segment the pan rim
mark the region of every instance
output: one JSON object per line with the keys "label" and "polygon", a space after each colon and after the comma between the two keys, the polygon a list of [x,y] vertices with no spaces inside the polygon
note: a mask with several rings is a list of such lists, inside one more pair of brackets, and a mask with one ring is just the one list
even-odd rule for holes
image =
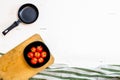
{"label": "pan rim", "polygon": [[[18,17],[20,21],[26,24],[30,24],[36,21],[39,15],[39,13],[38,9],[35,5],[30,3],[25,3],[27,4],[24,4],[19,8],[18,13]],[[33,8],[36,12],[36,17],[33,21],[29,22],[25,21],[21,18],[20,13],[22,10],[23,9],[26,7],[30,7]]]}

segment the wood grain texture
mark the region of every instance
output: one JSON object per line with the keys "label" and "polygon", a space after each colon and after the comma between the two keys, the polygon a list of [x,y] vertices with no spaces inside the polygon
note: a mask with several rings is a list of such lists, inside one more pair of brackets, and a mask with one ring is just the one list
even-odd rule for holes
{"label": "wood grain texture", "polygon": [[24,50],[26,46],[35,41],[42,41],[43,43],[42,37],[41,39],[40,35],[36,34],[34,35],[19,45],[5,54],[5,55],[0,58],[0,80],[27,80],[31,77],[35,75],[37,73],[44,70],[45,68],[51,65],[54,61],[54,59],[52,55],[50,53],[50,58],[48,62],[46,64],[39,68],[33,68],[28,65],[24,58],[23,53]]}

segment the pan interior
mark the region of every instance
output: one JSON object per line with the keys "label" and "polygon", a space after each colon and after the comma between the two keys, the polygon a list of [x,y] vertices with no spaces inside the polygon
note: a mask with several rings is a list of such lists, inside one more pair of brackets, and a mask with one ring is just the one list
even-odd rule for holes
{"label": "pan interior", "polygon": [[21,10],[19,13],[19,17],[23,22],[28,24],[33,22],[37,19],[38,15],[37,11],[35,11],[37,10],[32,7],[28,6],[27,6],[22,9]]}

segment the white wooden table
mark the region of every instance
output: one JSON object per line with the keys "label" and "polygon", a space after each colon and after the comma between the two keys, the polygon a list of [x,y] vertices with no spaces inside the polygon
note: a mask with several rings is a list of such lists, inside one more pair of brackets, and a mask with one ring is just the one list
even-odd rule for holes
{"label": "white wooden table", "polygon": [[[118,0],[99,0],[101,1],[95,0],[44,0],[10,0],[12,1],[5,0],[1,0],[0,3],[0,51],[4,53],[5,53],[13,48],[25,40],[32,35],[36,33],[39,33],[42,37],[51,51],[55,57],[55,63],[62,63],[70,65],[68,66],[89,67],[94,67],[105,64],[119,64],[120,59],[118,55],[119,55],[120,51],[120,37],[119,39],[120,31],[120,1]],[[25,24],[21,24],[16,28],[11,31],[5,36],[2,35],[1,32],[8,27],[16,20],[17,20],[17,12],[20,6],[25,3],[32,3],[36,5],[39,9],[40,15],[38,20],[34,23],[29,25]]]}

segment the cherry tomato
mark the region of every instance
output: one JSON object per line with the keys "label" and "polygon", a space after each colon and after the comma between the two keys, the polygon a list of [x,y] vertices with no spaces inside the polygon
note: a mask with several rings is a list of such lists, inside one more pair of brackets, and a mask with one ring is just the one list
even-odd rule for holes
{"label": "cherry tomato", "polygon": [[37,58],[41,58],[40,57],[41,54],[39,52],[35,52],[34,56]]}
{"label": "cherry tomato", "polygon": [[30,51],[27,55],[28,58],[33,58],[34,54],[31,52]]}
{"label": "cherry tomato", "polygon": [[37,46],[37,50],[38,52],[42,52],[43,48],[42,46]]}
{"label": "cherry tomato", "polygon": [[32,47],[31,50],[32,52],[36,52],[36,48],[34,47]]}
{"label": "cherry tomato", "polygon": [[47,54],[44,50],[41,54],[42,59],[43,58],[46,58]]}
{"label": "cherry tomato", "polygon": [[38,60],[39,63],[43,63],[44,61],[44,59],[40,57]]}
{"label": "cherry tomato", "polygon": [[37,58],[33,57],[31,60],[32,65],[33,64],[37,64]]}

